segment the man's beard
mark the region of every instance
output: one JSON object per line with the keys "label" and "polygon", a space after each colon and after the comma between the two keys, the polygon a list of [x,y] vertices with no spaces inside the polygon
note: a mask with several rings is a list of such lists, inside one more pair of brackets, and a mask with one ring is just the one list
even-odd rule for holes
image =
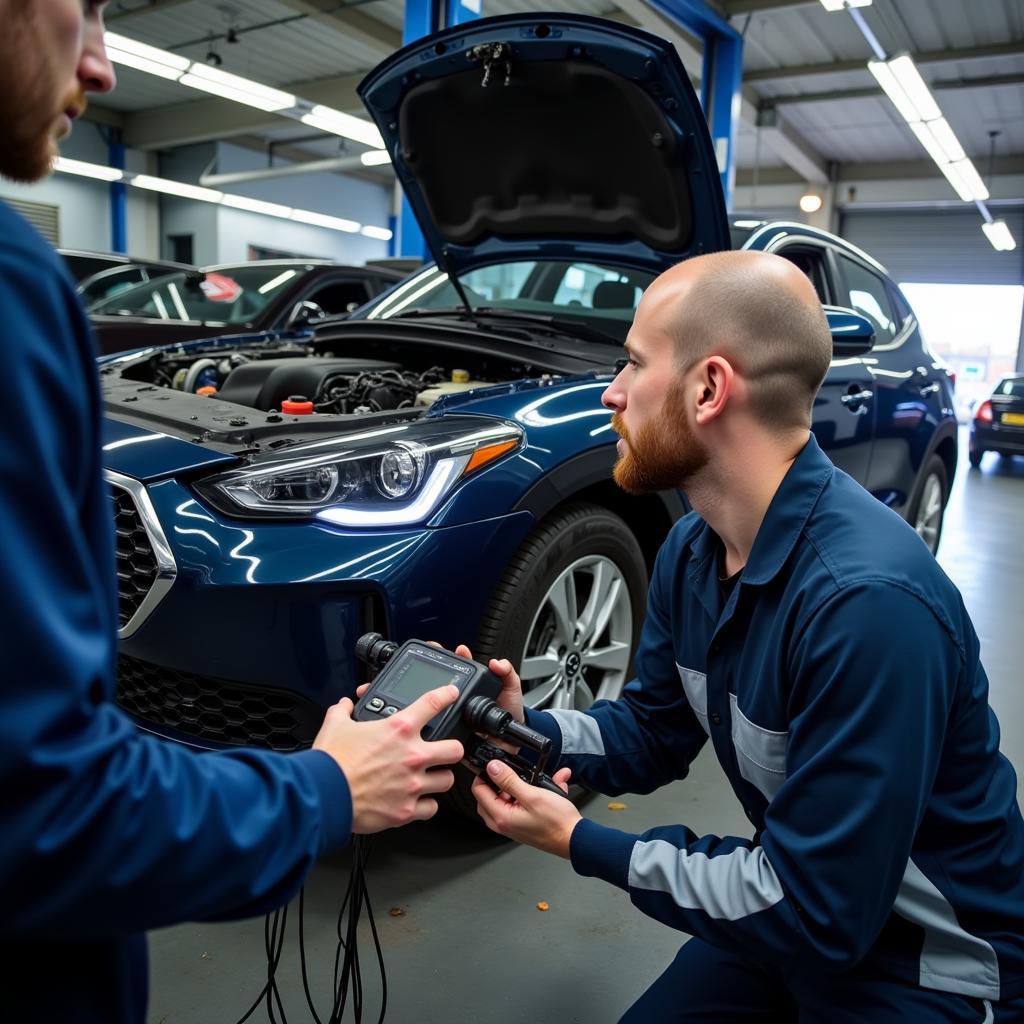
{"label": "man's beard", "polygon": [[[0,128],[0,176],[24,183],[37,182],[48,174],[58,153],[56,144],[61,123],[60,114],[71,105],[84,110],[84,93],[79,85],[63,97],[57,96],[54,84],[59,74],[46,58],[46,48],[37,43],[38,33],[45,30],[40,24],[33,4],[27,4],[22,12],[16,11],[5,28],[4,59],[0,59],[0,96],[4,97],[5,117]],[[40,54],[37,59],[28,59],[32,53]]]}
{"label": "man's beard", "polygon": [[640,427],[635,436],[631,438],[619,413],[612,416],[613,429],[626,441],[626,452],[619,457],[613,472],[614,481],[624,490],[633,494],[645,494],[685,486],[709,461],[709,451],[695,436],[685,416],[682,389],[674,386],[666,397],[663,409],[656,418]]}

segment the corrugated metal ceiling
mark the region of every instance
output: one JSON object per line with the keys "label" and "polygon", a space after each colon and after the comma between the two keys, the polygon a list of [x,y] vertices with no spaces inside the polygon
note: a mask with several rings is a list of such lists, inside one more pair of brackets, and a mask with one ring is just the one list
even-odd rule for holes
{"label": "corrugated metal ceiling", "polygon": [[[244,3],[186,0],[155,11],[114,19],[112,30],[201,60],[211,48],[220,54],[225,69],[277,86],[369,70],[400,37],[404,14],[404,0],[380,0],[353,4],[351,19],[376,31],[373,44],[328,16],[295,18],[307,6],[296,0],[248,0]],[[805,3],[731,19],[745,35],[745,72],[849,61],[863,62],[863,69],[757,80],[752,88],[764,99],[877,88],[865,65],[872,52],[848,13],[827,13],[819,3]],[[861,12],[887,52],[931,52],[1024,41],[1024,3],[1014,0],[878,0]],[[779,105],[783,116],[825,158],[843,162],[919,160],[925,155],[888,102],[878,92],[877,96]],[[999,153],[1024,153],[1024,84],[937,90],[936,97],[969,154],[978,159],[987,157],[990,131],[1000,132],[997,142]],[[125,111],[147,110],[200,98],[195,91],[121,68],[119,91],[95,104]],[[921,64],[922,72],[929,81],[1024,74],[1023,55]],[[543,9],[623,17],[612,0],[545,0]],[[753,131],[745,124],[739,137],[739,167],[773,166],[777,158],[757,144]],[[537,0],[483,0],[485,14],[539,11]],[[210,39],[231,28],[242,30],[234,44]],[[138,7],[142,0],[112,0],[110,11]]]}

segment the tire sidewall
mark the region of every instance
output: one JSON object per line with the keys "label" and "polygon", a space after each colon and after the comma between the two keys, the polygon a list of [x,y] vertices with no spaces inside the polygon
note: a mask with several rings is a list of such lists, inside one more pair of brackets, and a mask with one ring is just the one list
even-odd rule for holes
{"label": "tire sidewall", "polygon": [[597,555],[606,557],[617,566],[628,588],[632,607],[632,629],[631,644],[634,652],[639,639],[646,601],[647,572],[643,556],[638,544],[626,524],[615,515],[596,508],[593,513],[581,514],[559,531],[545,543],[531,571],[517,591],[517,599],[510,614],[505,617],[497,633],[493,651],[481,651],[489,656],[509,658],[516,667],[524,655],[530,631],[543,599],[558,576],[570,565],[582,558]]}

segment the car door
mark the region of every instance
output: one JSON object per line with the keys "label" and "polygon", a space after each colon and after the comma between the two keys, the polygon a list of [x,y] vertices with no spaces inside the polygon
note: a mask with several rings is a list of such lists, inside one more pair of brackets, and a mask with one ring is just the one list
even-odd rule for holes
{"label": "car door", "polygon": [[[812,429],[819,444],[835,464],[863,485],[867,486],[873,447],[875,423],[874,384],[865,360],[859,356],[834,357],[813,405]],[[794,263],[809,277],[823,303],[849,306],[847,292],[838,277],[830,246],[805,237],[779,244],[772,251]]]}
{"label": "car door", "polygon": [[875,442],[867,484],[868,489],[886,503],[902,509],[911,498],[918,469],[940,420],[945,399],[939,371],[924,350],[914,318],[905,300],[895,301],[896,289],[879,271],[862,261],[844,253],[836,256],[848,293],[848,305],[868,318],[876,328],[876,344],[866,360],[872,380],[875,410]]}

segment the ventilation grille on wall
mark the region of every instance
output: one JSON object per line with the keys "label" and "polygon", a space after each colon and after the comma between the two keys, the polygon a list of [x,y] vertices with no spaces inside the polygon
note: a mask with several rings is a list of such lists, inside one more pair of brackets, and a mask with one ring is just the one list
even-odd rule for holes
{"label": "ventilation grille on wall", "polygon": [[43,237],[56,247],[60,245],[59,205],[50,204],[5,197],[5,201],[35,227]]}

